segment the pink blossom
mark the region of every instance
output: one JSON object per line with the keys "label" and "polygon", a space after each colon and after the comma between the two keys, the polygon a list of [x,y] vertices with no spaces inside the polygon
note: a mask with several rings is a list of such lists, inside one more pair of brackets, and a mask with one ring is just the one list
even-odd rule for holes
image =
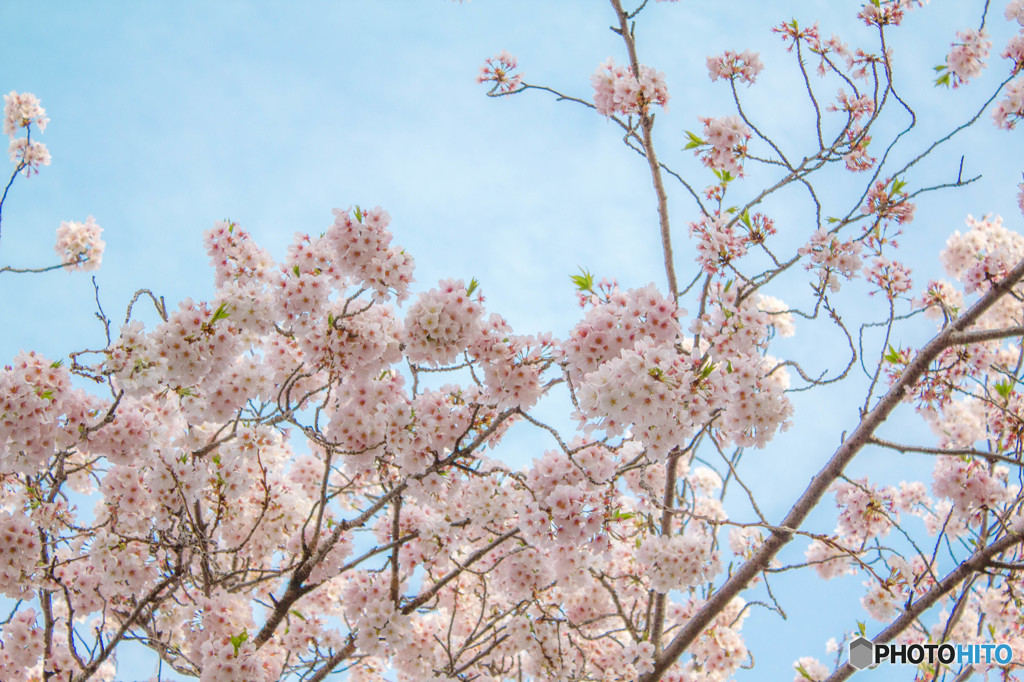
{"label": "pink blossom", "polygon": [[641,64],[639,76],[634,75],[629,67],[616,65],[610,57],[606,62],[600,65],[591,77],[591,83],[594,88],[594,99],[597,112],[606,116],[621,115],[647,114],[651,104],[657,104],[667,109],[669,96],[664,79],[664,74]]}
{"label": "pink blossom", "polygon": [[708,56],[706,62],[711,80],[716,82],[719,78],[728,79],[739,79],[750,85],[755,82],[757,76],[763,68],[758,53],[746,50],[740,53],[728,50],[719,56]]}
{"label": "pink blossom", "polygon": [[901,183],[892,179],[877,181],[868,191],[866,202],[861,208],[861,212],[866,215],[874,215],[881,221],[893,221],[900,224],[910,223],[913,219],[916,205],[909,201],[906,193],[897,188]]}
{"label": "pink blossom", "polygon": [[1010,38],[1004,50],[1001,54],[1002,57],[1010,60],[1012,64],[1012,68],[1011,72],[1015,74],[1024,69],[1024,33],[1019,33]]}
{"label": "pink blossom", "polygon": [[821,682],[827,678],[829,674],[829,670],[826,666],[816,659],[812,657],[802,657],[792,664],[798,673],[794,676],[794,682],[803,682],[807,680],[814,682]]}
{"label": "pink blossom", "polygon": [[747,153],[747,143],[752,135],[751,131],[737,114],[720,118],[701,118],[704,125],[702,144],[696,146],[695,154],[700,156],[703,164],[715,170],[725,171],[737,176],[743,176],[742,162]]}
{"label": "pink blossom", "polygon": [[819,287],[827,287],[833,292],[838,291],[841,285],[840,279],[836,275],[849,279],[856,277],[861,268],[860,253],[863,245],[858,241],[849,240],[842,243],[836,234],[821,229],[815,232],[808,243],[797,251],[802,256],[810,256],[810,260],[805,266],[807,270],[815,269],[819,271]]}
{"label": "pink blossom", "polygon": [[63,221],[57,231],[57,238],[55,249],[59,258],[68,270],[82,270],[87,271],[99,269],[106,243],[99,237],[102,230],[95,222],[93,217],[89,216],[85,222]]}
{"label": "pink blossom", "polygon": [[957,38],[961,41],[954,44],[946,59],[946,64],[953,77],[953,87],[959,87],[980,74],[985,65],[984,61],[989,55],[992,41],[988,39],[988,33],[984,30],[968,29],[957,33]]}
{"label": "pink blossom", "polygon": [[876,256],[864,269],[864,275],[867,281],[873,284],[880,290],[885,293],[887,298],[892,300],[911,289],[910,269],[901,263],[889,259],[883,256]]}
{"label": "pink blossom", "polygon": [[48,166],[51,162],[51,156],[45,144],[35,141],[30,141],[26,138],[13,138],[9,145],[9,152],[11,160],[21,168],[26,176],[38,173],[40,166]]}
{"label": "pink blossom", "polygon": [[484,65],[480,68],[480,72],[476,79],[478,83],[493,83],[489,94],[498,96],[515,93],[522,89],[523,85],[522,75],[518,73],[513,73],[517,67],[517,59],[505,50],[497,55],[486,59]]}
{"label": "pink blossom", "polygon": [[996,126],[1007,130],[1013,130],[1017,123],[1024,118],[1024,77],[1017,77],[1006,86],[1004,98],[997,102],[992,113],[992,117]]}
{"label": "pink blossom", "polygon": [[13,138],[18,132],[20,128],[27,128],[34,123],[40,131],[44,131],[49,120],[45,115],[45,110],[40,105],[38,98],[30,93],[18,93],[14,91],[4,96],[5,103],[4,112],[5,116],[3,132]]}
{"label": "pink blossom", "polygon": [[1024,0],[1011,0],[1007,5],[1005,9],[1005,16],[1008,21],[1016,21],[1022,26],[1024,26]]}

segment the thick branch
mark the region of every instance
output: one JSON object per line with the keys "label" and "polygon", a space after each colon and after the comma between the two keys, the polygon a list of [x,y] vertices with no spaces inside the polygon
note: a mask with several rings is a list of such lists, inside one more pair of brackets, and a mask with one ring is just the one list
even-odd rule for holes
{"label": "thick branch", "polygon": [[872,440],[874,432],[889,416],[938,355],[954,343],[954,335],[964,331],[1006,294],[1024,277],[1024,259],[1004,279],[998,282],[961,317],[930,340],[907,366],[892,387],[862,419],[849,438],[844,441],[825,465],[814,477],[808,487],[789,511],[784,519],[749,560],[743,564],[681,629],[656,660],[653,670],[640,678],[642,682],[653,682],[661,677],[713,620],[759,573],[767,568],[780,550],[792,540],[795,531],[819,503],[829,488],[861,449]]}
{"label": "thick branch", "polygon": [[[953,591],[962,582],[976,572],[984,569],[991,559],[1024,540],[1024,535],[1020,531],[1005,536],[976,552],[918,599],[893,622],[872,640],[876,643],[884,643],[892,640],[909,627],[926,611],[943,597]],[[837,682],[848,679],[856,670],[847,662],[827,678],[827,682]]]}

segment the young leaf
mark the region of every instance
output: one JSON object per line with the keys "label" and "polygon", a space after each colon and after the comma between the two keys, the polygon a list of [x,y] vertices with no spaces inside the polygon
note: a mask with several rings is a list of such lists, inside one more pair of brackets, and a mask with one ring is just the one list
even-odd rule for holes
{"label": "young leaf", "polygon": [[248,640],[248,636],[247,629],[243,629],[238,635],[231,636],[230,641],[234,649],[234,653],[237,658],[238,652],[239,654],[239,649],[242,643]]}
{"label": "young leaf", "polygon": [[685,132],[689,139],[689,142],[685,145],[683,149],[686,150],[697,148],[702,146],[706,143],[698,136],[690,131],[685,131]]}
{"label": "young leaf", "polygon": [[582,292],[589,292],[593,293],[594,279],[592,274],[582,267],[580,267],[581,275],[571,275],[570,278],[574,285]]}
{"label": "young leaf", "polygon": [[994,384],[994,387],[999,395],[1005,400],[1007,400],[1013,391],[1013,384],[1008,381],[1001,381]]}
{"label": "young leaf", "polygon": [[479,287],[479,282],[474,276],[471,280],[469,285],[466,290],[467,296],[471,296],[475,290]]}
{"label": "young leaf", "polygon": [[883,360],[884,360],[893,364],[900,364],[902,361],[902,357],[899,352],[896,351],[890,343],[887,351],[883,356]]}

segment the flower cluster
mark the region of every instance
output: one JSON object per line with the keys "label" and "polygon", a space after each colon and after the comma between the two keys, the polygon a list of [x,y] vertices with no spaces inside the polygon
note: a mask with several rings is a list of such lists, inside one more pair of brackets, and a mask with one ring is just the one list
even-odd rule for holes
{"label": "flower cluster", "polygon": [[747,152],[747,144],[753,133],[737,114],[720,118],[701,118],[704,125],[702,138],[691,134],[691,142],[686,148],[695,148],[695,155],[699,155],[703,164],[717,171],[724,171],[736,176],[743,176],[742,164]]}
{"label": "flower cluster", "polygon": [[834,485],[837,505],[840,509],[837,531],[843,539],[844,544],[851,546],[858,546],[873,539],[886,536],[899,519],[899,490],[891,486],[880,489],[868,483],[867,478],[856,482],[839,482]]}
{"label": "flower cluster", "polygon": [[809,270],[816,269],[819,273],[819,289],[823,291],[826,287],[833,292],[839,291],[841,284],[840,277],[847,279],[855,277],[861,268],[861,243],[854,240],[840,241],[838,235],[822,229],[815,232],[808,243],[797,251],[802,256],[811,256],[805,267]]}
{"label": "flower cluster", "polygon": [[478,83],[493,83],[491,89],[488,94],[498,96],[512,94],[522,89],[523,85],[522,75],[514,72],[517,67],[517,59],[506,51],[503,51],[497,55],[486,59],[476,79]]}
{"label": "flower cluster", "polygon": [[[49,152],[43,143],[31,140],[31,125],[35,124],[39,131],[44,131],[49,120],[45,115],[45,110],[41,107],[38,99],[32,93],[18,93],[13,91],[4,96],[5,104],[4,131],[11,139],[9,147],[10,158],[26,176],[37,173],[40,166],[50,165],[51,159]],[[22,129],[26,130],[26,137],[17,137]]]}
{"label": "flower cluster", "polygon": [[910,277],[910,269],[902,263],[890,259],[884,256],[876,256],[864,268],[863,273],[867,281],[874,285],[879,291],[883,292],[890,301],[912,289],[912,281]]}
{"label": "flower cluster", "polygon": [[954,43],[950,52],[946,58],[946,67],[952,75],[952,84],[954,88],[965,84],[971,79],[980,75],[985,65],[984,60],[988,58],[992,43],[988,38],[988,33],[984,30],[968,29],[957,33],[958,43]]}
{"label": "flower cluster", "polygon": [[44,131],[49,120],[46,116],[44,110],[36,96],[30,93],[18,93],[14,91],[4,96],[5,104],[5,115],[3,133],[11,137],[16,136],[20,128],[28,128],[34,123],[40,131]]}
{"label": "flower cluster", "polygon": [[637,551],[637,560],[646,565],[653,589],[657,592],[664,594],[671,591],[694,586],[714,575],[720,570],[719,553],[713,546],[709,538],[702,533],[694,533],[668,537],[662,536],[651,536],[642,542]]}
{"label": "flower cluster", "polygon": [[928,0],[873,0],[865,3],[857,16],[868,26],[882,26],[889,25],[898,26],[903,20],[906,11],[912,9],[914,5],[921,6]]}
{"label": "flower cluster", "polygon": [[406,345],[406,354],[412,362],[429,364],[436,367],[454,361],[481,332],[483,309],[479,296],[474,300],[462,280],[443,280],[438,288],[422,293],[408,311],[403,339]]}
{"label": "flower cluster", "polygon": [[745,82],[749,85],[754,83],[758,74],[763,70],[763,65],[759,58],[758,53],[746,50],[740,53],[728,50],[720,55],[707,57],[706,63],[711,81],[715,81],[719,79],[738,79]]}
{"label": "flower cluster", "polygon": [[[980,220],[967,216],[966,223],[970,229],[964,235],[957,231],[948,239],[946,247],[939,255],[947,274],[965,283],[966,294],[985,290],[1024,256],[1024,238],[1018,233],[1003,227],[1003,218],[987,216]],[[992,325],[1012,324],[1019,307],[1012,300],[1000,302],[986,317]]]}
{"label": "flower cluster", "polygon": [[695,260],[702,265],[702,269],[709,274],[720,273],[735,260],[747,253],[747,236],[737,233],[736,223],[727,216],[716,215],[713,217],[705,216],[699,221],[689,225],[689,234],[697,240],[697,256]]}
{"label": "flower cluster", "polygon": [[667,108],[669,97],[663,73],[641,64],[639,75],[633,73],[629,67],[616,65],[610,57],[606,62],[600,65],[591,77],[591,83],[594,89],[594,101],[597,112],[606,116],[621,115],[647,114],[652,103]]}
{"label": "flower cluster", "polygon": [[87,271],[99,269],[105,247],[105,243],[100,237],[102,230],[96,223],[93,216],[89,216],[84,223],[72,221],[62,221],[56,232],[57,238],[55,250],[61,261],[68,270],[82,270]]}
{"label": "flower cluster", "polygon": [[1019,121],[1024,120],[1024,78],[1017,77],[1005,87],[1005,95],[993,108],[992,117],[996,126],[1007,130],[1013,130]]}
{"label": "flower cluster", "polygon": [[387,229],[390,222],[390,215],[379,207],[364,212],[357,208],[353,211],[334,209],[335,222],[327,231],[325,237],[327,244],[333,248],[333,255],[343,272],[353,276],[365,286],[373,289],[377,299],[387,300],[392,291],[400,303],[408,297],[408,288],[412,281],[413,258],[398,246],[391,246],[392,233]]}
{"label": "flower cluster", "polygon": [[903,183],[897,179],[877,180],[868,192],[865,204],[861,208],[861,212],[866,215],[875,215],[877,220],[884,222],[892,221],[901,224],[910,223],[913,219],[916,206],[908,200],[908,195],[902,191]]}
{"label": "flower cluster", "polygon": [[980,508],[994,508],[1001,503],[1009,500],[1012,496],[1007,488],[1007,480],[1008,470],[1001,466],[993,470],[981,461],[971,458],[947,456],[937,459],[933,474],[933,491],[936,497],[947,498],[952,502],[954,510],[961,514],[968,514]]}

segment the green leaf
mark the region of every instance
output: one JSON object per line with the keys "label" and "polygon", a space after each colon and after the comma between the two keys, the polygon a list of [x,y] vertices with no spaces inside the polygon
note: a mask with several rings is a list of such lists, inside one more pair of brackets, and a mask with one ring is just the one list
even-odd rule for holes
{"label": "green leaf", "polygon": [[471,280],[469,285],[466,290],[467,296],[471,296],[475,290],[479,287],[479,282],[474,276]]}
{"label": "green leaf", "polygon": [[289,611],[290,614],[295,616],[301,620],[306,622],[306,618],[298,611],[299,610],[293,609]]}
{"label": "green leaf", "polygon": [[748,210],[744,210],[740,217],[741,220],[748,229],[752,229],[751,219]]}
{"label": "green leaf", "polygon": [[1008,381],[1001,381],[994,384],[994,387],[998,394],[1005,400],[1009,399],[1010,394],[1012,393],[1014,384]]}
{"label": "green leaf", "polygon": [[234,649],[234,653],[237,658],[238,652],[239,654],[239,649],[242,643],[248,640],[248,636],[247,629],[243,629],[238,635],[235,635],[230,638],[230,641]]}
{"label": "green leaf", "polygon": [[623,512],[619,509],[615,509],[610,516],[611,519],[616,520],[628,520],[634,518],[635,513],[631,512]]}
{"label": "green leaf", "polygon": [[861,636],[866,636],[866,628],[865,623],[861,621],[857,621],[858,629],[859,632]]}
{"label": "green leaf", "polygon": [[702,146],[706,143],[704,140],[692,132],[690,131],[685,131],[686,135],[688,136],[689,142],[685,145],[683,149],[686,150],[697,148]]}
{"label": "green leaf", "polygon": [[328,313],[328,326],[333,327],[334,327],[334,324],[335,320],[332,313]]}
{"label": "green leaf", "polygon": [[951,84],[950,73],[947,71],[944,73],[935,80],[935,86],[941,86],[950,87]]}
{"label": "green leaf", "polygon": [[51,389],[47,389],[42,391],[38,392],[38,396],[46,400],[54,400],[54,394]]}
{"label": "green leaf", "polygon": [[211,327],[219,320],[229,318],[228,303],[226,302],[222,302],[213,315],[210,320],[209,324]]}
{"label": "green leaf", "polygon": [[883,360],[884,360],[893,364],[902,364],[902,357],[899,352],[896,351],[890,343],[887,351],[883,356]]}
{"label": "green leaf", "polygon": [[594,277],[589,271],[580,266],[581,275],[571,275],[570,279],[580,292],[589,292],[594,293]]}
{"label": "green leaf", "polygon": [[363,215],[359,206],[357,205],[354,209],[354,214],[357,220],[357,221],[362,222],[363,220]]}
{"label": "green leaf", "polygon": [[296,276],[300,276],[300,269],[298,265],[299,264],[297,264],[293,266],[293,272]]}
{"label": "green leaf", "polygon": [[795,667],[796,671],[804,678],[808,680],[814,680],[814,678],[806,671],[802,665],[798,664]]}
{"label": "green leaf", "polygon": [[904,187],[906,186],[906,182],[898,179],[894,177],[892,187],[892,192],[895,193],[901,192]]}
{"label": "green leaf", "polygon": [[729,279],[726,284],[722,292],[727,294],[734,282],[734,280],[733,279]]}
{"label": "green leaf", "polygon": [[51,363],[50,367],[55,369],[60,367],[63,365],[63,361],[64,360],[60,359]]}

